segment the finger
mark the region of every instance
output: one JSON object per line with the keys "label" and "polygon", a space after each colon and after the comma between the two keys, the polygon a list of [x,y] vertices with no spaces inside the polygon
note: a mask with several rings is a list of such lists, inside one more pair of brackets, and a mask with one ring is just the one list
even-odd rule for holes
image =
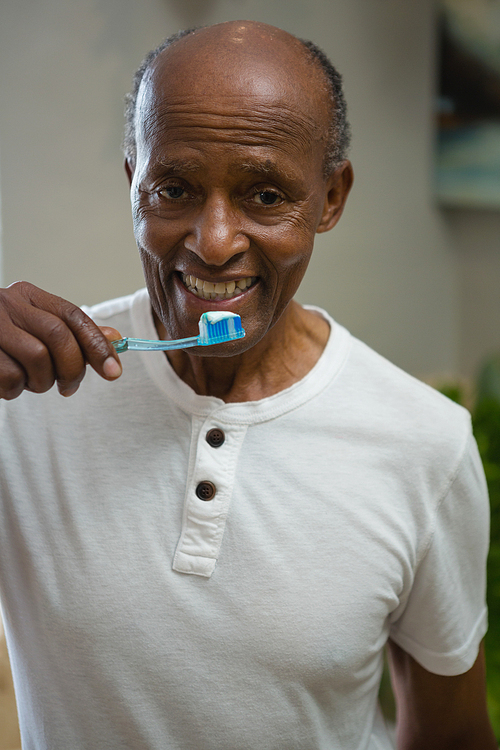
{"label": "finger", "polygon": [[100,330],[105,336],[108,341],[112,342],[123,338],[119,331],[111,327],[105,326],[100,326]]}
{"label": "finger", "polygon": [[[79,348],[84,362],[90,364],[97,373],[108,380],[115,380],[121,373],[121,367],[117,353],[99,328],[80,308],[64,299],[48,293],[25,282],[20,282],[21,288],[20,292],[29,304],[22,309],[21,313],[17,312],[19,320],[17,324],[28,330],[32,330],[45,344],[49,350],[54,361],[58,381],[62,383],[64,388],[71,387],[85,374],[75,378],[73,367],[76,361],[76,352],[71,343],[71,335]],[[32,313],[40,311],[51,314],[58,320],[42,324],[42,315],[38,324]],[[72,333],[69,337],[67,328]]]}
{"label": "finger", "polygon": [[[18,383],[22,383],[22,388],[16,392],[16,396],[2,396],[6,398],[14,398],[24,389],[36,393],[43,393],[49,390],[57,379],[59,391],[64,395],[70,395],[76,391],[85,373],[85,363],[78,346],[74,344],[74,358],[70,369],[68,365],[68,359],[66,359],[64,370],[64,376],[58,377],[56,365],[46,345],[38,338],[20,329],[14,328],[7,345],[8,353],[2,352],[4,365],[3,370],[5,378],[13,377],[12,373],[17,373]],[[7,390],[5,385],[2,390]],[[13,387],[11,393],[15,391]]]}
{"label": "finger", "polygon": [[[87,361],[103,377],[111,381],[121,374],[121,366],[115,350],[98,327],[82,310],[66,300],[43,291],[26,282],[18,282],[0,292],[0,348],[24,370],[25,388],[39,393],[49,389],[56,378],[61,393],[68,395],[76,391],[85,373]],[[6,376],[9,381],[14,377],[11,372],[16,366],[10,365]],[[18,383],[23,376],[16,370]]]}
{"label": "finger", "polygon": [[[109,380],[114,380],[121,376],[122,370],[120,360],[116,351],[110,342],[115,339],[114,335],[110,337],[105,335],[103,331],[81,309],[74,307],[66,321],[72,332],[77,338],[86,361],[101,376]],[[115,329],[109,328],[114,333],[118,333]]]}
{"label": "finger", "polygon": [[108,339],[92,319],[85,314],[81,309],[74,306],[71,310],[59,311],[63,318],[77,340],[81,349],[86,362],[100,375],[108,380],[114,380],[122,374],[122,369],[118,354]]}
{"label": "finger", "polygon": [[27,377],[25,372],[21,365],[3,352],[0,350],[0,398],[10,400],[18,397],[26,387]]}
{"label": "finger", "polygon": [[[32,321],[31,328],[45,346],[51,357],[54,366],[55,376],[60,393],[65,396],[71,396],[76,392],[85,374],[87,363],[82,349],[73,332],[61,318],[46,312],[37,310],[36,320]],[[113,356],[107,357],[102,364],[102,374],[106,379],[113,380],[121,375],[121,366],[112,346]],[[110,340],[120,337],[118,332],[108,326],[105,330],[110,332]],[[38,385],[33,386],[32,368],[28,367],[30,389],[35,389]],[[109,338],[89,319],[93,326],[104,335],[107,343]],[[93,368],[99,372],[98,367]],[[28,366],[22,361],[23,366]],[[40,357],[44,356],[41,351]]]}
{"label": "finger", "polygon": [[26,388],[38,394],[47,391],[57,379],[59,390],[64,393],[68,391],[75,392],[84,376],[86,365],[80,348],[71,331],[62,320],[45,311],[30,307],[23,314],[23,325],[28,331],[11,325],[6,337],[2,334],[0,341],[5,352],[21,364],[27,376]]}
{"label": "finger", "polygon": [[[2,370],[5,379],[10,380],[13,372],[18,372],[18,378],[24,380],[24,387],[35,392],[44,392],[53,386],[55,378],[54,366],[48,349],[38,336],[31,334],[14,324],[8,315],[2,314],[0,318],[0,348],[2,352]],[[22,377],[19,369],[21,367]],[[8,388],[4,384],[4,389]]]}

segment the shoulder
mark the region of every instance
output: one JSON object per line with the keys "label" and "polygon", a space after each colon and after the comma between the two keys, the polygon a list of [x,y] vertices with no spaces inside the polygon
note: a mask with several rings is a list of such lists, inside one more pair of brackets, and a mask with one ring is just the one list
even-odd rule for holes
{"label": "shoulder", "polygon": [[343,434],[350,437],[354,443],[364,445],[386,462],[396,461],[406,475],[413,478],[431,471],[439,485],[454,474],[468,451],[472,432],[470,413],[430,386],[405,372],[356,338],[350,336],[348,350],[341,368],[330,387],[328,401]]}
{"label": "shoulder", "polygon": [[342,419],[350,425],[349,432],[356,429],[369,433],[374,437],[396,437],[406,445],[410,443],[447,442],[451,446],[463,448],[471,432],[471,420],[469,412],[461,406],[453,402],[434,388],[406,372],[351,334],[321,309],[313,306],[305,306],[320,315],[329,323],[331,330],[330,338],[322,358],[329,373],[327,393],[321,396],[321,408],[331,408],[336,419]]}
{"label": "shoulder", "polygon": [[434,425],[439,429],[446,427],[448,431],[470,428],[470,414],[466,409],[455,403],[431,386],[404,371],[360,341],[353,337],[349,359],[347,365],[349,379],[363,401],[370,401],[373,407],[377,406],[377,412],[385,418],[392,417],[401,426],[410,422],[417,430],[419,425],[425,425],[426,432]]}
{"label": "shoulder", "polygon": [[97,323],[100,325],[107,325],[117,328],[124,335],[130,335],[130,322],[139,315],[150,315],[150,303],[148,294],[146,289],[141,289],[132,294],[105,301],[92,306],[82,306],[83,311]]}

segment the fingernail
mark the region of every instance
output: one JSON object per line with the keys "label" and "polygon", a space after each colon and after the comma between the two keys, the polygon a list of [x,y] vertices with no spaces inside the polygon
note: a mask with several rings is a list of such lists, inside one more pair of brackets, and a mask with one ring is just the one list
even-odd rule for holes
{"label": "fingernail", "polygon": [[112,379],[118,378],[122,374],[122,369],[119,363],[114,358],[110,356],[104,361],[103,366],[103,371],[106,377]]}
{"label": "fingernail", "polygon": [[69,397],[76,393],[79,387],[79,383],[75,385],[67,388],[63,390],[59,389],[60,394],[65,397]]}

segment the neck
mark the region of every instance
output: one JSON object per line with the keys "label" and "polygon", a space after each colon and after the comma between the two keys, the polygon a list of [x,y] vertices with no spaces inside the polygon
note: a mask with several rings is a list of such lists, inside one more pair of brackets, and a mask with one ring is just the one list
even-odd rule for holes
{"label": "neck", "polygon": [[[177,375],[200,395],[215,396],[228,403],[259,400],[268,397],[289,387],[303,378],[317,362],[323,351],[329,336],[329,327],[327,322],[317,314],[306,310],[293,301],[272,329],[251,349],[237,356],[224,358],[195,356],[186,349],[168,352],[169,361]],[[164,338],[161,323],[154,319],[160,336]]]}

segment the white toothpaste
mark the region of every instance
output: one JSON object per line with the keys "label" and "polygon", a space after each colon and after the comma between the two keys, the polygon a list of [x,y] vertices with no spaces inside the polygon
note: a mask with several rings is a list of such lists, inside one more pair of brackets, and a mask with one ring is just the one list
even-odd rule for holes
{"label": "white toothpaste", "polygon": [[228,312],[220,311],[210,311],[205,313],[206,319],[212,324],[216,324],[222,320],[231,318],[238,317],[237,315],[231,312],[227,311]]}

